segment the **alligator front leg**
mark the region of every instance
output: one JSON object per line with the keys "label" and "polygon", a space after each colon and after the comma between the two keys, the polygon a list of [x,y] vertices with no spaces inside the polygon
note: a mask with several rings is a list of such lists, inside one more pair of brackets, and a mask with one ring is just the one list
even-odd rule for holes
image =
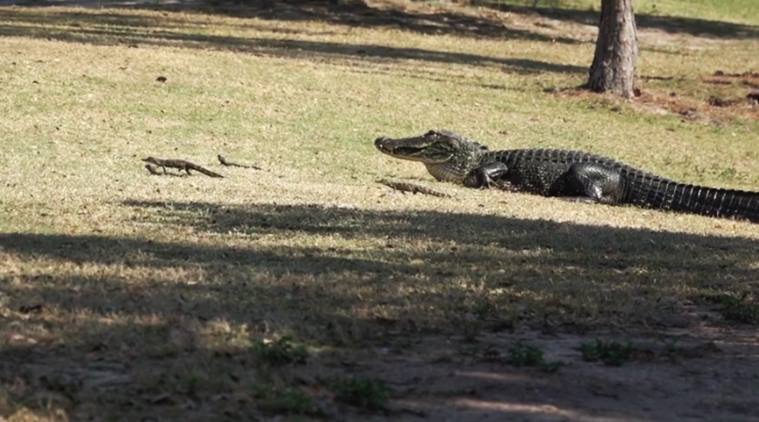
{"label": "alligator front leg", "polygon": [[463,182],[464,186],[475,188],[489,188],[494,184],[496,179],[500,178],[508,173],[508,168],[504,163],[496,161],[491,163],[485,164],[474,169],[467,175]]}
{"label": "alligator front leg", "polygon": [[596,163],[579,163],[571,166],[567,173],[567,181],[572,191],[599,203],[614,204],[622,202],[623,188],[622,177],[619,171]]}

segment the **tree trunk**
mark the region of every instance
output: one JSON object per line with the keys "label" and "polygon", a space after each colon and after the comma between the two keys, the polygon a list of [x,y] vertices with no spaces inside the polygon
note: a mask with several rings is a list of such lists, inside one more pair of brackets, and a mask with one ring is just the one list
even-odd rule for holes
{"label": "tree trunk", "polygon": [[589,73],[588,88],[597,92],[612,92],[630,99],[634,94],[635,70],[638,53],[636,24],[634,18],[632,6],[632,0],[602,0],[601,16],[594,58]]}

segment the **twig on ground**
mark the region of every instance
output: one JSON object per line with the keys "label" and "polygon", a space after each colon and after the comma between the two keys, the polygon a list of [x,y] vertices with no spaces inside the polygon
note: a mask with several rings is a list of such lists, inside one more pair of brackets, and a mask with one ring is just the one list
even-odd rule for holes
{"label": "twig on ground", "polygon": [[404,193],[409,192],[415,194],[419,193],[433,196],[438,197],[446,198],[450,198],[451,196],[447,194],[440,192],[421,186],[405,182],[400,182],[390,181],[385,179],[381,179],[376,182],[384,185],[396,190],[400,191]]}
{"label": "twig on ground", "polygon": [[219,161],[222,165],[227,166],[245,168],[250,168],[256,170],[262,170],[262,168],[256,165],[245,165],[228,161],[225,157],[219,154],[217,157]]}

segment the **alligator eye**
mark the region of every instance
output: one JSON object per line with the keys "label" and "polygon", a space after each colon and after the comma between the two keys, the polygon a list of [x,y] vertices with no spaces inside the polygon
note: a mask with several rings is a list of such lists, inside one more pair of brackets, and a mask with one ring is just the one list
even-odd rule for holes
{"label": "alligator eye", "polygon": [[429,130],[424,136],[427,137],[436,136],[437,134],[437,132],[433,130]]}

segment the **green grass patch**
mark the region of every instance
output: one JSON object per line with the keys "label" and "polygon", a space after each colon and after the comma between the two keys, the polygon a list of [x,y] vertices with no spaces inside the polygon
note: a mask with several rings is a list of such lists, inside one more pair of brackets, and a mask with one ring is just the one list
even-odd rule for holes
{"label": "green grass patch", "polygon": [[285,336],[272,341],[268,341],[262,340],[256,343],[253,347],[254,353],[259,361],[265,364],[273,366],[278,366],[288,364],[301,364],[306,363],[308,352],[306,347],[287,336]]}
{"label": "green grass patch", "polygon": [[631,358],[633,350],[633,346],[630,342],[622,343],[610,340],[605,340],[597,339],[593,342],[585,342],[581,344],[580,349],[584,361],[593,362],[599,361],[609,366],[621,366]]}
{"label": "green grass patch", "polygon": [[726,320],[755,325],[759,324],[759,304],[753,303],[749,303],[743,300],[732,297],[724,297],[721,302],[722,307],[720,311]]}
{"label": "green grass patch", "polygon": [[556,372],[564,364],[558,361],[554,362],[547,362],[544,357],[544,352],[536,346],[522,343],[517,343],[509,349],[507,361],[510,364],[516,367],[533,367],[538,368],[545,372],[550,373]]}
{"label": "green grass patch", "polygon": [[533,367],[541,365],[544,363],[543,351],[538,348],[538,347],[522,343],[518,343],[509,349],[509,353],[508,362],[512,365],[519,367],[524,366]]}
{"label": "green grass patch", "polygon": [[747,294],[739,295],[718,294],[706,296],[707,301],[718,305],[718,311],[727,321],[755,325],[759,325],[759,303],[754,302]]}
{"label": "green grass patch", "polygon": [[377,379],[363,378],[355,378],[354,377],[335,380],[330,386],[338,401],[354,406],[374,411],[384,409],[387,401],[389,398],[391,390],[387,387],[383,381]]}
{"label": "green grass patch", "polygon": [[276,414],[286,414],[316,416],[323,416],[323,411],[317,407],[313,399],[307,394],[301,390],[295,387],[278,388],[267,385],[255,387],[254,396],[256,400],[256,406],[265,413]]}

